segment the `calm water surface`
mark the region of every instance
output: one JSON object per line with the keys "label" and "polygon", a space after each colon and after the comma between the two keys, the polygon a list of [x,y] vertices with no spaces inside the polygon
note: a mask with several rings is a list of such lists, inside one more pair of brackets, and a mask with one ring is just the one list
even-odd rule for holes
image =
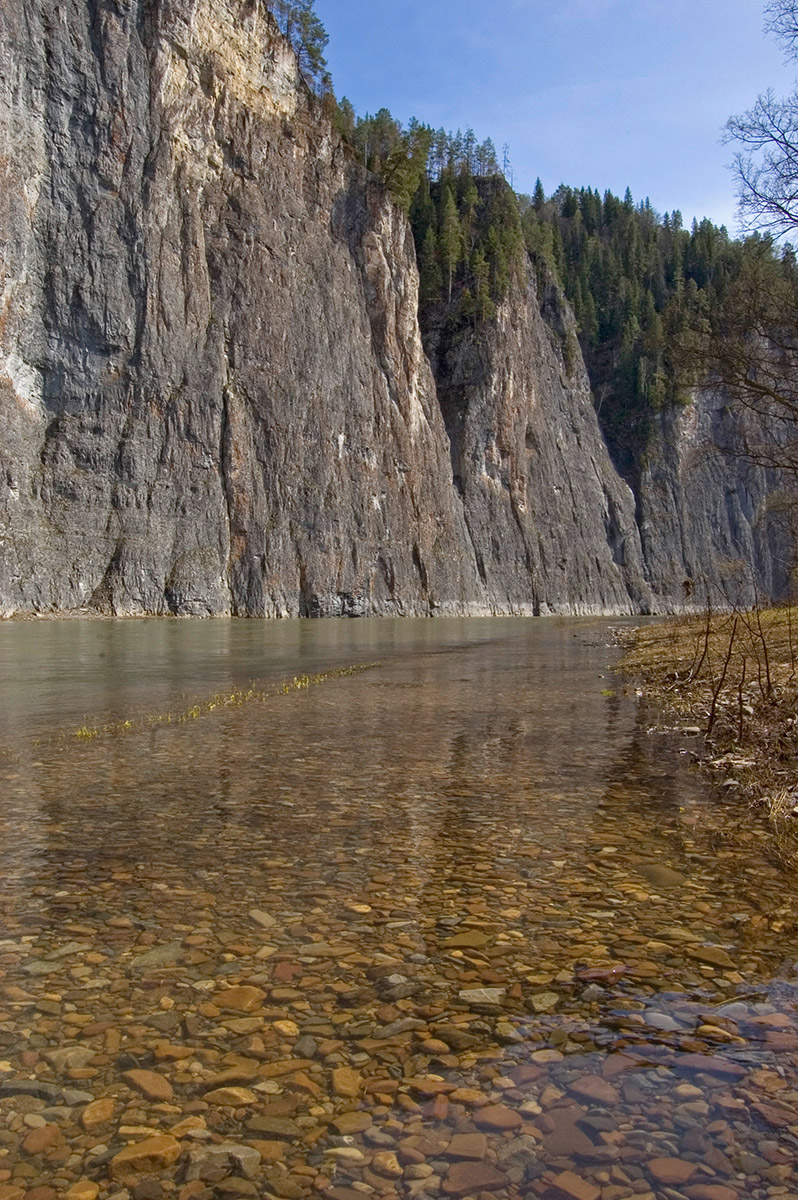
{"label": "calm water surface", "polygon": [[630,1195],[695,1200],[798,1196],[796,881],[771,855],[765,830],[736,806],[708,794],[680,746],[648,731],[655,719],[610,671],[616,655],[606,622],[498,619],[477,621],[24,623],[0,625],[0,1200],[52,1200],[83,1179],[101,1195],[219,1197],[497,1196],[621,1200]]}

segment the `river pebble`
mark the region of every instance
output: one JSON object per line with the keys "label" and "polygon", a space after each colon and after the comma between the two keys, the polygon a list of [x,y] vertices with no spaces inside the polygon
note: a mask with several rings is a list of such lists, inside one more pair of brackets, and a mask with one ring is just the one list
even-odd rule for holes
{"label": "river pebble", "polygon": [[[181,727],[113,742],[35,750],[8,769],[11,802],[0,823],[4,872],[0,891],[0,1200],[223,1200],[493,1197],[504,1200],[794,1200],[798,1195],[798,989],[794,882],[780,870],[755,819],[712,805],[675,747],[645,740],[645,714],[594,689],[584,698],[583,656],[573,654],[563,630],[557,645],[560,692],[516,648],[498,676],[481,657],[395,665],[390,675],[348,678],[326,692],[282,697],[266,730],[262,712],[221,713],[197,731]],[[544,686],[550,710],[523,715]]]}

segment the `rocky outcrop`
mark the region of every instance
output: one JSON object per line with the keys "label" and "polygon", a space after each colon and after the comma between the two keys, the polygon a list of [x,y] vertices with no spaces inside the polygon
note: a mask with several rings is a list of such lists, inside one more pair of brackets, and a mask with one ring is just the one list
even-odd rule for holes
{"label": "rocky outcrop", "polygon": [[752,460],[751,451],[761,444],[755,416],[731,405],[715,390],[698,391],[688,405],[665,409],[657,418],[639,488],[638,517],[648,577],[662,605],[674,609],[690,604],[739,605],[786,598],[790,591],[790,577],[796,565],[794,484],[783,474]]}
{"label": "rocky outcrop", "polygon": [[0,0],[0,418],[0,613],[93,610],[114,613],[280,615],[645,611],[659,604],[645,578],[670,599],[674,580],[703,556],[704,525],[687,526],[683,510],[699,496],[682,477],[681,452],[663,427],[662,479],[653,471],[639,505],[648,564],[644,567],[631,494],[612,469],[595,418],[580,357],[562,354],[574,339],[572,317],[553,289],[522,278],[482,332],[426,328],[436,385],[417,322],[418,278],[410,229],[402,212],[343,147],[261,0]]}
{"label": "rocky outcrop", "polygon": [[0,401],[5,433],[0,454],[0,598],[5,611],[94,607],[113,612],[281,614],[459,611],[479,603],[481,591],[449,471],[448,445],[418,330],[415,254],[405,217],[351,160],[298,77],[295,59],[261,3],[246,0],[167,0],[157,3],[2,1],[2,144],[9,147],[3,217]]}
{"label": "rocky outcrop", "polygon": [[513,288],[491,324],[483,328],[447,327],[444,314],[426,313],[425,342],[438,384],[439,398],[451,444],[454,483],[462,499],[466,522],[480,576],[493,608],[537,614],[563,611],[565,599],[571,612],[649,612],[654,601],[645,579],[632,493],[613,468],[599,429],[569,307],[551,281],[543,286],[540,300],[531,270]]}

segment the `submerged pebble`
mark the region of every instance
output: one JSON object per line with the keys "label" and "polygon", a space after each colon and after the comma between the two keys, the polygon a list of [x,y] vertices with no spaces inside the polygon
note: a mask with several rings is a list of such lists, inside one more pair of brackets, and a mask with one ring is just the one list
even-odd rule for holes
{"label": "submerged pebble", "polygon": [[279,699],[272,708],[213,714],[200,727],[64,747],[16,746],[0,828],[0,1200],[218,1200],[236,1197],[345,1200],[493,1196],[501,1200],[794,1200],[798,1193],[798,978],[794,968],[795,885],[769,856],[762,830],[745,814],[713,810],[711,799],[661,740],[646,740],[635,700],[603,696],[584,679],[610,652],[573,645],[566,629],[504,624],[508,643],[393,660],[380,672]]}

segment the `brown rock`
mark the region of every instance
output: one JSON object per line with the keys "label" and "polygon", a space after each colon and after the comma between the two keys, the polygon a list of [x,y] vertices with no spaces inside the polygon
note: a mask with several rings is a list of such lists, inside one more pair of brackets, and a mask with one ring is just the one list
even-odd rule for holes
{"label": "brown rock", "polygon": [[519,1127],[523,1122],[521,1115],[505,1105],[497,1104],[478,1109],[473,1116],[474,1123],[480,1128],[495,1131],[511,1130]]}
{"label": "brown rock", "polygon": [[453,948],[464,948],[480,949],[485,947],[490,940],[489,936],[481,932],[474,930],[470,930],[455,935],[444,942],[443,946],[448,949]]}
{"label": "brown rock", "polygon": [[798,1036],[795,1034],[777,1030],[768,1030],[765,1035],[766,1049],[778,1052],[791,1052],[798,1049]]}
{"label": "brown rock", "polygon": [[446,1151],[447,1156],[451,1158],[479,1161],[485,1158],[487,1150],[487,1137],[481,1133],[466,1133],[454,1135]]}
{"label": "brown rock", "polygon": [[110,1173],[113,1179],[124,1179],[132,1175],[163,1170],[174,1164],[180,1156],[181,1148],[177,1140],[167,1135],[159,1135],[127,1146],[112,1159],[110,1165]]}
{"label": "brown rock", "polygon": [[192,1057],[194,1050],[190,1047],[180,1045],[176,1045],[166,1042],[159,1042],[155,1048],[155,1057],[159,1060],[173,1060],[178,1061]]}
{"label": "brown rock", "polygon": [[489,1097],[483,1092],[477,1089],[471,1088],[457,1088],[454,1092],[450,1093],[450,1098],[453,1102],[470,1106],[483,1106],[490,1103]]}
{"label": "brown rock", "polygon": [[79,1119],[81,1125],[86,1132],[92,1132],[113,1120],[116,1105],[113,1098],[105,1097],[92,1102],[82,1111]]}
{"label": "brown rock", "polygon": [[214,1003],[218,1005],[220,1009],[244,1012],[251,1012],[261,1006],[266,996],[265,992],[255,986],[240,986],[214,993]]}
{"label": "brown rock", "polygon": [[257,1076],[259,1064],[254,1059],[247,1062],[241,1063],[227,1069],[207,1080],[207,1087],[217,1088],[231,1085],[251,1083]]}
{"label": "brown rock", "polygon": [[765,1103],[755,1103],[752,1107],[766,1122],[775,1128],[785,1128],[798,1123],[798,1113],[779,1108]]}
{"label": "brown rock", "polygon": [[617,1105],[620,1099],[618,1091],[609,1083],[597,1075],[588,1075],[577,1079],[568,1085],[568,1091],[578,1098],[587,1102],[611,1106]]}
{"label": "brown rock", "polygon": [[732,1188],[716,1184],[698,1184],[684,1188],[684,1194],[691,1200],[740,1200],[740,1193]]}
{"label": "brown rock", "polygon": [[352,1112],[341,1114],[333,1119],[331,1123],[333,1127],[341,1136],[361,1132],[370,1127],[372,1123],[372,1118],[370,1114],[366,1112]]}
{"label": "brown rock", "polygon": [[546,1200],[598,1200],[601,1195],[600,1189],[588,1181],[583,1179],[570,1171],[564,1171],[553,1180],[545,1194]]}
{"label": "brown rock", "polygon": [[14,1185],[4,1184],[0,1184],[0,1200],[24,1200],[26,1193],[24,1189]]}
{"label": "brown rock", "polygon": [[73,1184],[65,1194],[65,1200],[95,1200],[99,1194],[100,1188],[96,1182],[84,1178]]}
{"label": "brown rock", "polygon": [[382,1151],[375,1154],[371,1162],[371,1169],[377,1174],[384,1177],[393,1179],[402,1177],[403,1169],[397,1158],[396,1153],[389,1151]]}
{"label": "brown rock", "polygon": [[434,1096],[451,1093],[456,1090],[456,1085],[445,1081],[428,1077],[412,1077],[405,1080],[406,1084],[414,1091],[423,1096]]}
{"label": "brown rock", "polygon": [[151,1101],[164,1102],[171,1100],[174,1094],[171,1084],[164,1076],[148,1070],[134,1069],[124,1073],[121,1078]]}
{"label": "brown rock", "polygon": [[285,1141],[265,1140],[256,1140],[250,1140],[246,1143],[258,1151],[261,1155],[262,1161],[266,1163],[276,1163],[284,1160],[290,1148]]}
{"label": "brown rock", "polygon": [[507,1186],[507,1177],[488,1164],[482,1163],[458,1162],[451,1167],[442,1185],[444,1194],[448,1196],[463,1197],[483,1191],[497,1191]]}
{"label": "brown rock", "polygon": [[746,1074],[746,1069],[738,1064],[722,1056],[722,1054],[710,1055],[699,1053],[677,1054],[673,1061],[673,1067],[679,1072],[703,1072],[717,1075],[730,1080],[742,1079]]}
{"label": "brown rock", "polygon": [[[550,1115],[554,1129],[543,1139],[546,1155],[555,1158],[580,1158],[591,1155],[595,1149],[593,1142],[577,1124],[579,1117],[584,1115],[583,1110],[577,1109],[556,1109]],[[536,1123],[540,1124],[540,1118]]]}
{"label": "brown rock", "polygon": [[650,1159],[645,1165],[646,1170],[657,1182],[667,1185],[683,1185],[691,1179],[698,1169],[698,1165],[690,1161],[668,1157]]}
{"label": "brown rock", "polygon": [[727,952],[719,947],[713,946],[701,946],[697,947],[686,947],[686,953],[698,961],[711,965],[733,969],[736,965]]}
{"label": "brown rock", "polygon": [[213,1089],[204,1094],[203,1098],[207,1103],[222,1107],[240,1108],[257,1102],[257,1096],[252,1090],[240,1087],[222,1087]]}
{"label": "brown rock", "polygon": [[54,1125],[46,1125],[33,1129],[23,1139],[22,1148],[27,1155],[39,1155],[51,1147],[60,1139],[61,1135],[59,1127]]}
{"label": "brown rock", "polygon": [[332,1090],[334,1095],[344,1098],[356,1098],[360,1093],[363,1083],[363,1079],[359,1072],[351,1068],[343,1067],[332,1071]]}

